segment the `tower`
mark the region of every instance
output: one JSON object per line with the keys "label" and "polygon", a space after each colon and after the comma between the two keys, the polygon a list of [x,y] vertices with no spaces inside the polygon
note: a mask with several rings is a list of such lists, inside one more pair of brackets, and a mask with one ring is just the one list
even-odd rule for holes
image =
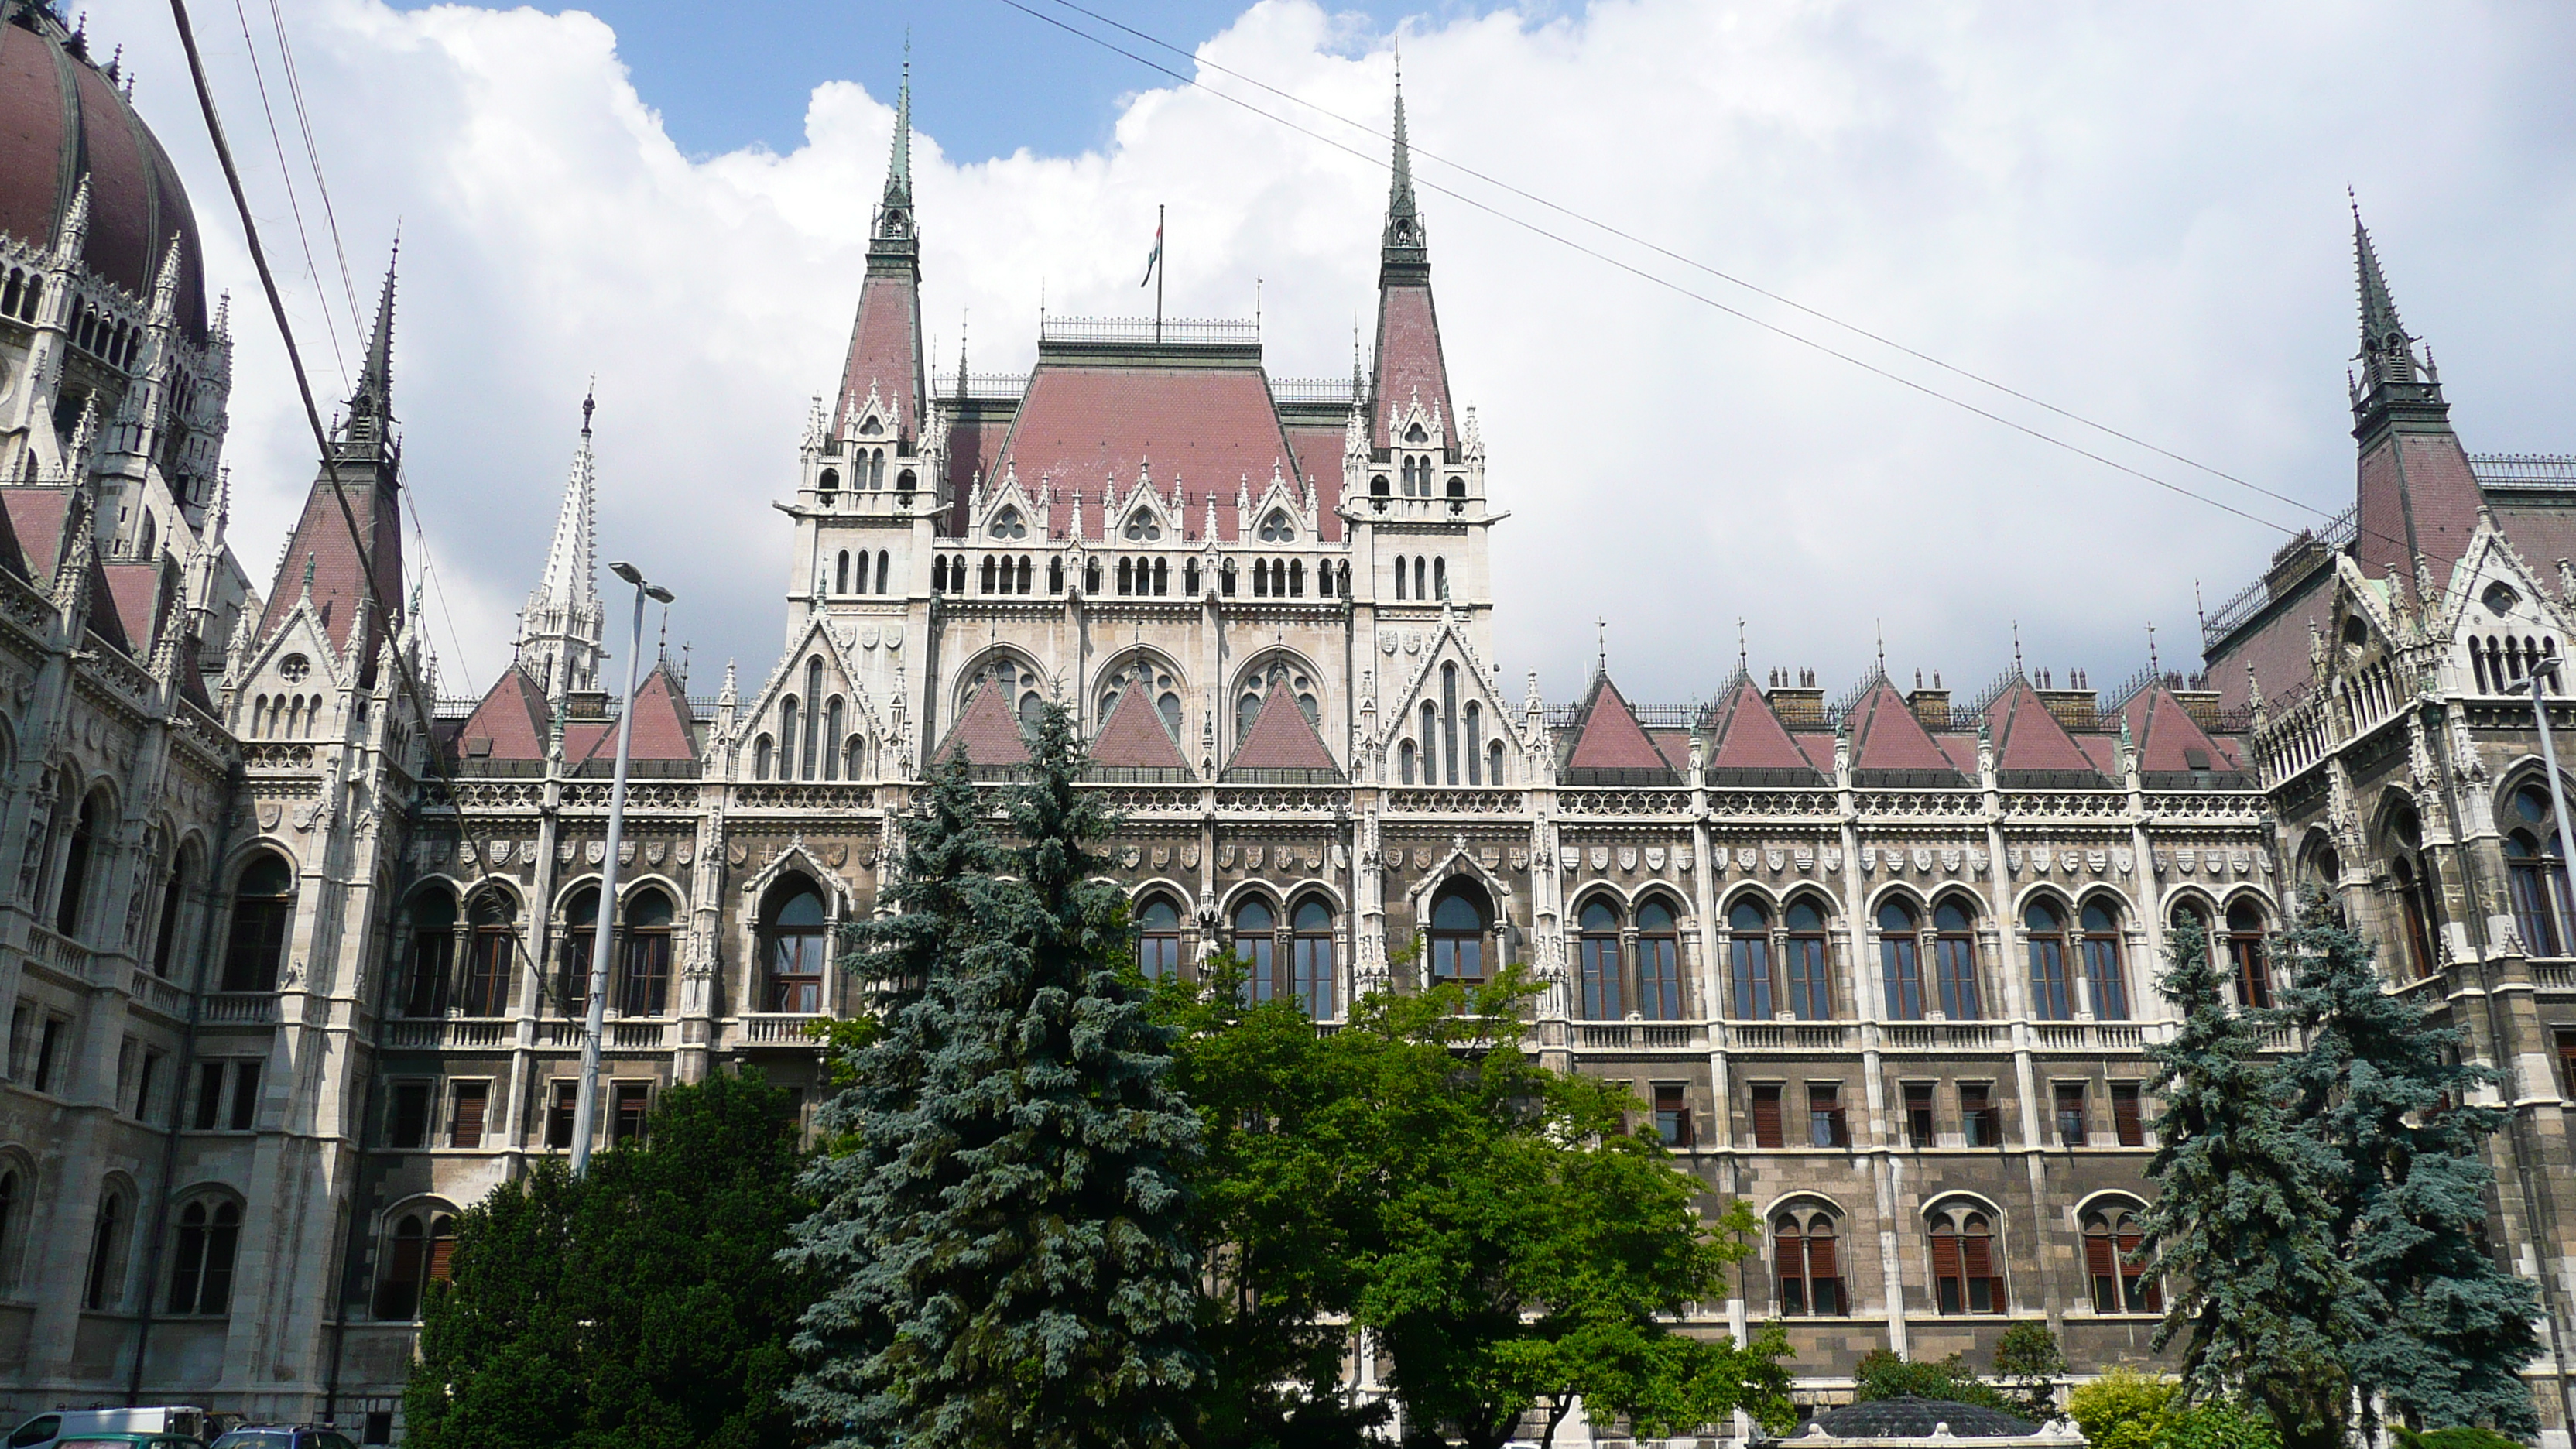
{"label": "tower", "polygon": [[558,699],[565,693],[595,691],[604,638],[604,611],[596,589],[596,470],[592,442],[593,396],[585,396],[582,408],[582,428],[544,570],[523,611],[520,662],[543,684],[547,699]]}
{"label": "tower", "polygon": [[2401,323],[2371,237],[2354,209],[2354,239],[2362,339],[2350,392],[2358,454],[2358,560],[2372,577],[2408,573],[2419,558],[2444,566],[2456,561],[2467,546],[2481,501],[2480,488],[2449,419],[2448,408],[2429,349],[2418,355],[2418,342]]}

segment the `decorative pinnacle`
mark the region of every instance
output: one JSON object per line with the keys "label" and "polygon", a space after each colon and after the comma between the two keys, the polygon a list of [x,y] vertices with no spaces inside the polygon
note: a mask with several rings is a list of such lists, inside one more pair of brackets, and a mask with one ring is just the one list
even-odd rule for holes
{"label": "decorative pinnacle", "polygon": [[2365,352],[2387,345],[2394,338],[2406,337],[2372,241],[2358,211],[2357,198],[2352,198],[2355,233],[2356,263],[2363,345]]}
{"label": "decorative pinnacle", "polygon": [[595,407],[595,398],[596,378],[594,374],[586,391],[582,409],[582,420],[581,432],[586,440],[592,434],[592,420]]}

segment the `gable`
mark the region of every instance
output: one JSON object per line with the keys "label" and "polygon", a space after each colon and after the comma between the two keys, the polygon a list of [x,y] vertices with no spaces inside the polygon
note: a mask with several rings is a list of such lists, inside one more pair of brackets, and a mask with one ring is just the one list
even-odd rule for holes
{"label": "gable", "polygon": [[1677,784],[1678,772],[1654,744],[1619,691],[1605,673],[1597,675],[1585,704],[1572,750],[1567,758],[1563,780],[1569,784]]}
{"label": "gable", "polygon": [[[1225,771],[1230,779],[1242,772],[1290,772],[1297,778],[1289,782],[1314,782],[1321,778],[1339,781],[1340,769],[1288,689],[1275,687],[1266,692],[1260,709]],[[1137,691],[1129,691],[1127,698],[1135,697]]]}

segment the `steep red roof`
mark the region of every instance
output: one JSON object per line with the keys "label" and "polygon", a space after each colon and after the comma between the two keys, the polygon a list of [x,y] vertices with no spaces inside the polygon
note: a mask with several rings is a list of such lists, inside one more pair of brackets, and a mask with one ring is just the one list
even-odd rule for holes
{"label": "steep red roof", "polygon": [[1436,409],[1449,439],[1456,442],[1460,425],[1451,400],[1431,289],[1427,282],[1394,282],[1382,287],[1378,326],[1372,426],[1373,446],[1390,447],[1389,421],[1398,413],[1409,410],[1417,397],[1425,409]]}
{"label": "steep red roof", "polygon": [[[2435,579],[2447,578],[2448,567],[2465,553],[2482,495],[2457,436],[2446,427],[2435,433],[2395,433],[2358,459],[2359,530],[2355,543],[2358,560],[2372,578],[2412,571],[2406,508],[2401,508],[2399,494],[2401,483],[2413,515],[2413,544],[2436,565]],[[2402,473],[2396,448],[2403,447]]]}
{"label": "steep red roof", "polygon": [[2108,780],[2118,781],[2121,777],[2116,739],[2107,736],[2088,734],[2077,738],[2076,743],[2099,774]]}
{"label": "steep red roof", "polygon": [[[89,602],[86,628],[97,638],[131,657],[140,658],[145,649],[125,627],[122,607],[103,561],[93,554],[88,569],[87,595]],[[148,619],[149,605],[147,601],[143,609]]]}
{"label": "steep red roof", "polygon": [[[31,570],[10,518],[9,510],[0,506],[0,570],[5,570],[23,579],[31,578]],[[28,491],[12,489],[8,492]]]}
{"label": "steep red roof", "polygon": [[60,561],[61,537],[69,501],[69,490],[58,487],[0,487],[0,509],[6,512],[11,530],[18,542],[27,577],[44,586]]}
{"label": "steep red roof", "polygon": [[1272,688],[1266,696],[1252,726],[1236,750],[1227,770],[1310,770],[1338,774],[1337,764],[1287,688]]}
{"label": "steep red roof", "polygon": [[1053,503],[1048,534],[1070,529],[1073,491],[1084,494],[1083,535],[1094,540],[1113,535],[1117,521],[1106,518],[1100,503],[1103,487],[1113,487],[1123,501],[1148,463],[1157,493],[1169,500],[1177,482],[1187,499],[1184,535],[1203,531],[1208,494],[1219,501],[1219,538],[1237,538],[1241,527],[1233,506],[1239,485],[1257,495],[1268,486],[1274,467],[1294,482],[1298,461],[1289,444],[1262,374],[1256,366],[1180,368],[1075,364],[1042,361],[1015,416],[1008,438],[985,474],[988,497],[999,479],[1014,473],[1030,496],[1052,486]]}
{"label": "steep red roof", "polygon": [[92,597],[91,627],[97,630],[99,614],[112,607],[120,633],[137,653],[148,651],[154,638],[161,584],[161,568],[155,563],[122,562],[103,565],[106,593]]}
{"label": "steep red roof", "polygon": [[516,761],[543,760],[551,717],[541,683],[515,662],[497,680],[458,733],[460,752],[468,759],[485,758]]}
{"label": "steep red roof", "polygon": [[1829,732],[1797,732],[1792,736],[1800,751],[1820,774],[1831,777],[1834,767],[1836,736]]}
{"label": "steep red roof", "polygon": [[[352,623],[371,594],[366,571],[328,477],[316,481],[270,592],[257,636],[266,640],[293,612],[304,593],[303,572],[309,559],[314,567],[311,596],[333,649],[346,650]],[[399,607],[401,598],[400,517],[393,490],[356,477],[343,478],[343,491],[367,545],[378,581],[374,596],[389,607]],[[383,613],[371,610],[366,652],[358,659],[362,673],[373,670],[373,646],[386,632]]]}
{"label": "steep red roof", "polygon": [[[696,759],[690,711],[684,695],[666,663],[660,663],[638,687],[633,706],[635,722],[629,746],[630,760],[683,761]],[[616,730],[614,721],[568,722],[566,733],[566,758],[575,768],[595,760],[614,765]]]}
{"label": "steep red roof", "polygon": [[988,491],[998,487],[999,474],[991,470],[1011,429],[1008,417],[953,423],[948,432],[947,481],[955,500],[948,532],[952,537],[962,534],[968,521],[967,510],[973,483],[980,472],[987,476]]}
{"label": "steep red roof", "polygon": [[1996,768],[2004,784],[2071,788],[2104,783],[2094,762],[2079,747],[2026,680],[2017,679],[1988,706],[1985,715],[1994,745]]}
{"label": "steep red roof", "polygon": [[1342,461],[1344,430],[1338,427],[1291,427],[1286,430],[1296,464],[1296,472],[1313,485],[1318,499],[1318,528],[1324,541],[1338,541],[1344,536],[1343,524],[1337,513],[1343,484]]}
{"label": "steep red roof", "polygon": [[1706,766],[1711,783],[1790,783],[1813,780],[1819,772],[1797,745],[1764,696],[1749,678],[1740,678],[1710,714],[1711,745]]}
{"label": "steep red roof", "polygon": [[1655,773],[1669,779],[1677,774],[1672,764],[1656,747],[1605,672],[1597,675],[1579,714],[1576,737],[1566,763],[1568,783],[1626,783],[1630,773]]}
{"label": "steep red roof", "polygon": [[1939,749],[1898,690],[1882,677],[1853,711],[1856,721],[1851,729],[1853,770],[1866,784],[1877,771],[1897,776],[1928,774],[1954,778],[1961,772]]}
{"label": "steep red roof", "polygon": [[1957,733],[1941,733],[1934,736],[1936,745],[1961,775],[1974,779],[1978,775],[1976,736]]}
{"label": "steep red roof", "polygon": [[2142,775],[2149,788],[2167,788],[2192,783],[2192,777],[2214,771],[2222,774],[2234,772],[2230,756],[2226,755],[2165,685],[2159,682],[2137,692],[2121,708]]}
{"label": "steep red roof", "polygon": [[962,748],[970,767],[994,767],[1025,765],[1031,760],[1018,720],[1005,702],[1003,691],[979,684],[934,759],[934,763],[945,763]]}
{"label": "steep red roof", "polygon": [[1114,768],[1189,770],[1187,763],[1149,701],[1146,688],[1138,687],[1124,690],[1089,750],[1093,765]]}
{"label": "steep red roof", "polygon": [[833,421],[833,437],[843,436],[847,424],[855,424],[872,387],[893,412],[893,426],[884,434],[887,442],[912,431],[920,417],[920,325],[917,287],[910,277],[878,273],[864,279]]}

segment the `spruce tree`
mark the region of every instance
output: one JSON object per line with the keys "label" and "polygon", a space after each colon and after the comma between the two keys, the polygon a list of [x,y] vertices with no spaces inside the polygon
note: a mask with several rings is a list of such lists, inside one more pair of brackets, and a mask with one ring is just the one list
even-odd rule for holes
{"label": "spruce tree", "polygon": [[2295,971],[2282,1013],[2308,1036],[2306,1050],[2288,1064],[2300,1122],[2338,1161],[2333,1225],[2355,1280],[2354,1338],[2342,1353],[2368,1415],[2375,1396],[2411,1427],[2489,1426],[2529,1440],[2541,1431],[2537,1412],[2520,1371],[2538,1352],[2536,1287],[2498,1264],[2486,1248],[2487,1196],[2494,1183],[2481,1144],[2506,1123],[2504,1109],[2469,1104],[2470,1095],[2501,1080],[2500,1073],[2462,1058],[2462,1033],[2436,1023],[2411,997],[2384,992],[2369,946],[2312,898],[2281,943]]}
{"label": "spruce tree", "polygon": [[2173,933],[2160,987],[2185,1015],[2176,1037],[2149,1050],[2160,1070],[2151,1088],[2164,1100],[2156,1125],[2161,1144],[2148,1168],[2159,1192],[2143,1223],[2172,1282],[2171,1305],[2154,1341],[2159,1350],[2181,1337],[2186,1385],[2196,1399],[2241,1393],[2263,1407],[2280,1427],[2285,1449],[2342,1449],[2349,1381],[2336,1350],[2350,1338],[2354,1293],[2331,1226],[2339,1162],[2294,1116],[2294,1085],[2279,1066],[2262,1060],[2257,1017],[2228,1006],[2205,932],[2188,925]]}
{"label": "spruce tree", "polygon": [[1034,728],[1028,779],[1003,791],[1017,843],[992,842],[961,760],[934,786],[928,814],[907,831],[906,876],[889,897],[898,914],[863,936],[865,968],[902,982],[880,1034],[847,1064],[855,1083],[826,1110],[825,1127],[847,1135],[845,1150],[809,1181],[824,1206],[799,1229],[795,1254],[830,1281],[797,1342],[810,1366],[792,1396],[808,1422],[852,1447],[1120,1449],[1177,1443],[1174,1413],[1201,1370],[1191,1329],[1198,1260],[1187,1238],[1184,1178],[1199,1152],[1198,1121],[1170,1082],[1171,1034],[1148,1019],[1142,994],[1122,979],[1124,901],[1099,875],[1110,818],[1077,785],[1085,762],[1066,710],[1050,705]]}

